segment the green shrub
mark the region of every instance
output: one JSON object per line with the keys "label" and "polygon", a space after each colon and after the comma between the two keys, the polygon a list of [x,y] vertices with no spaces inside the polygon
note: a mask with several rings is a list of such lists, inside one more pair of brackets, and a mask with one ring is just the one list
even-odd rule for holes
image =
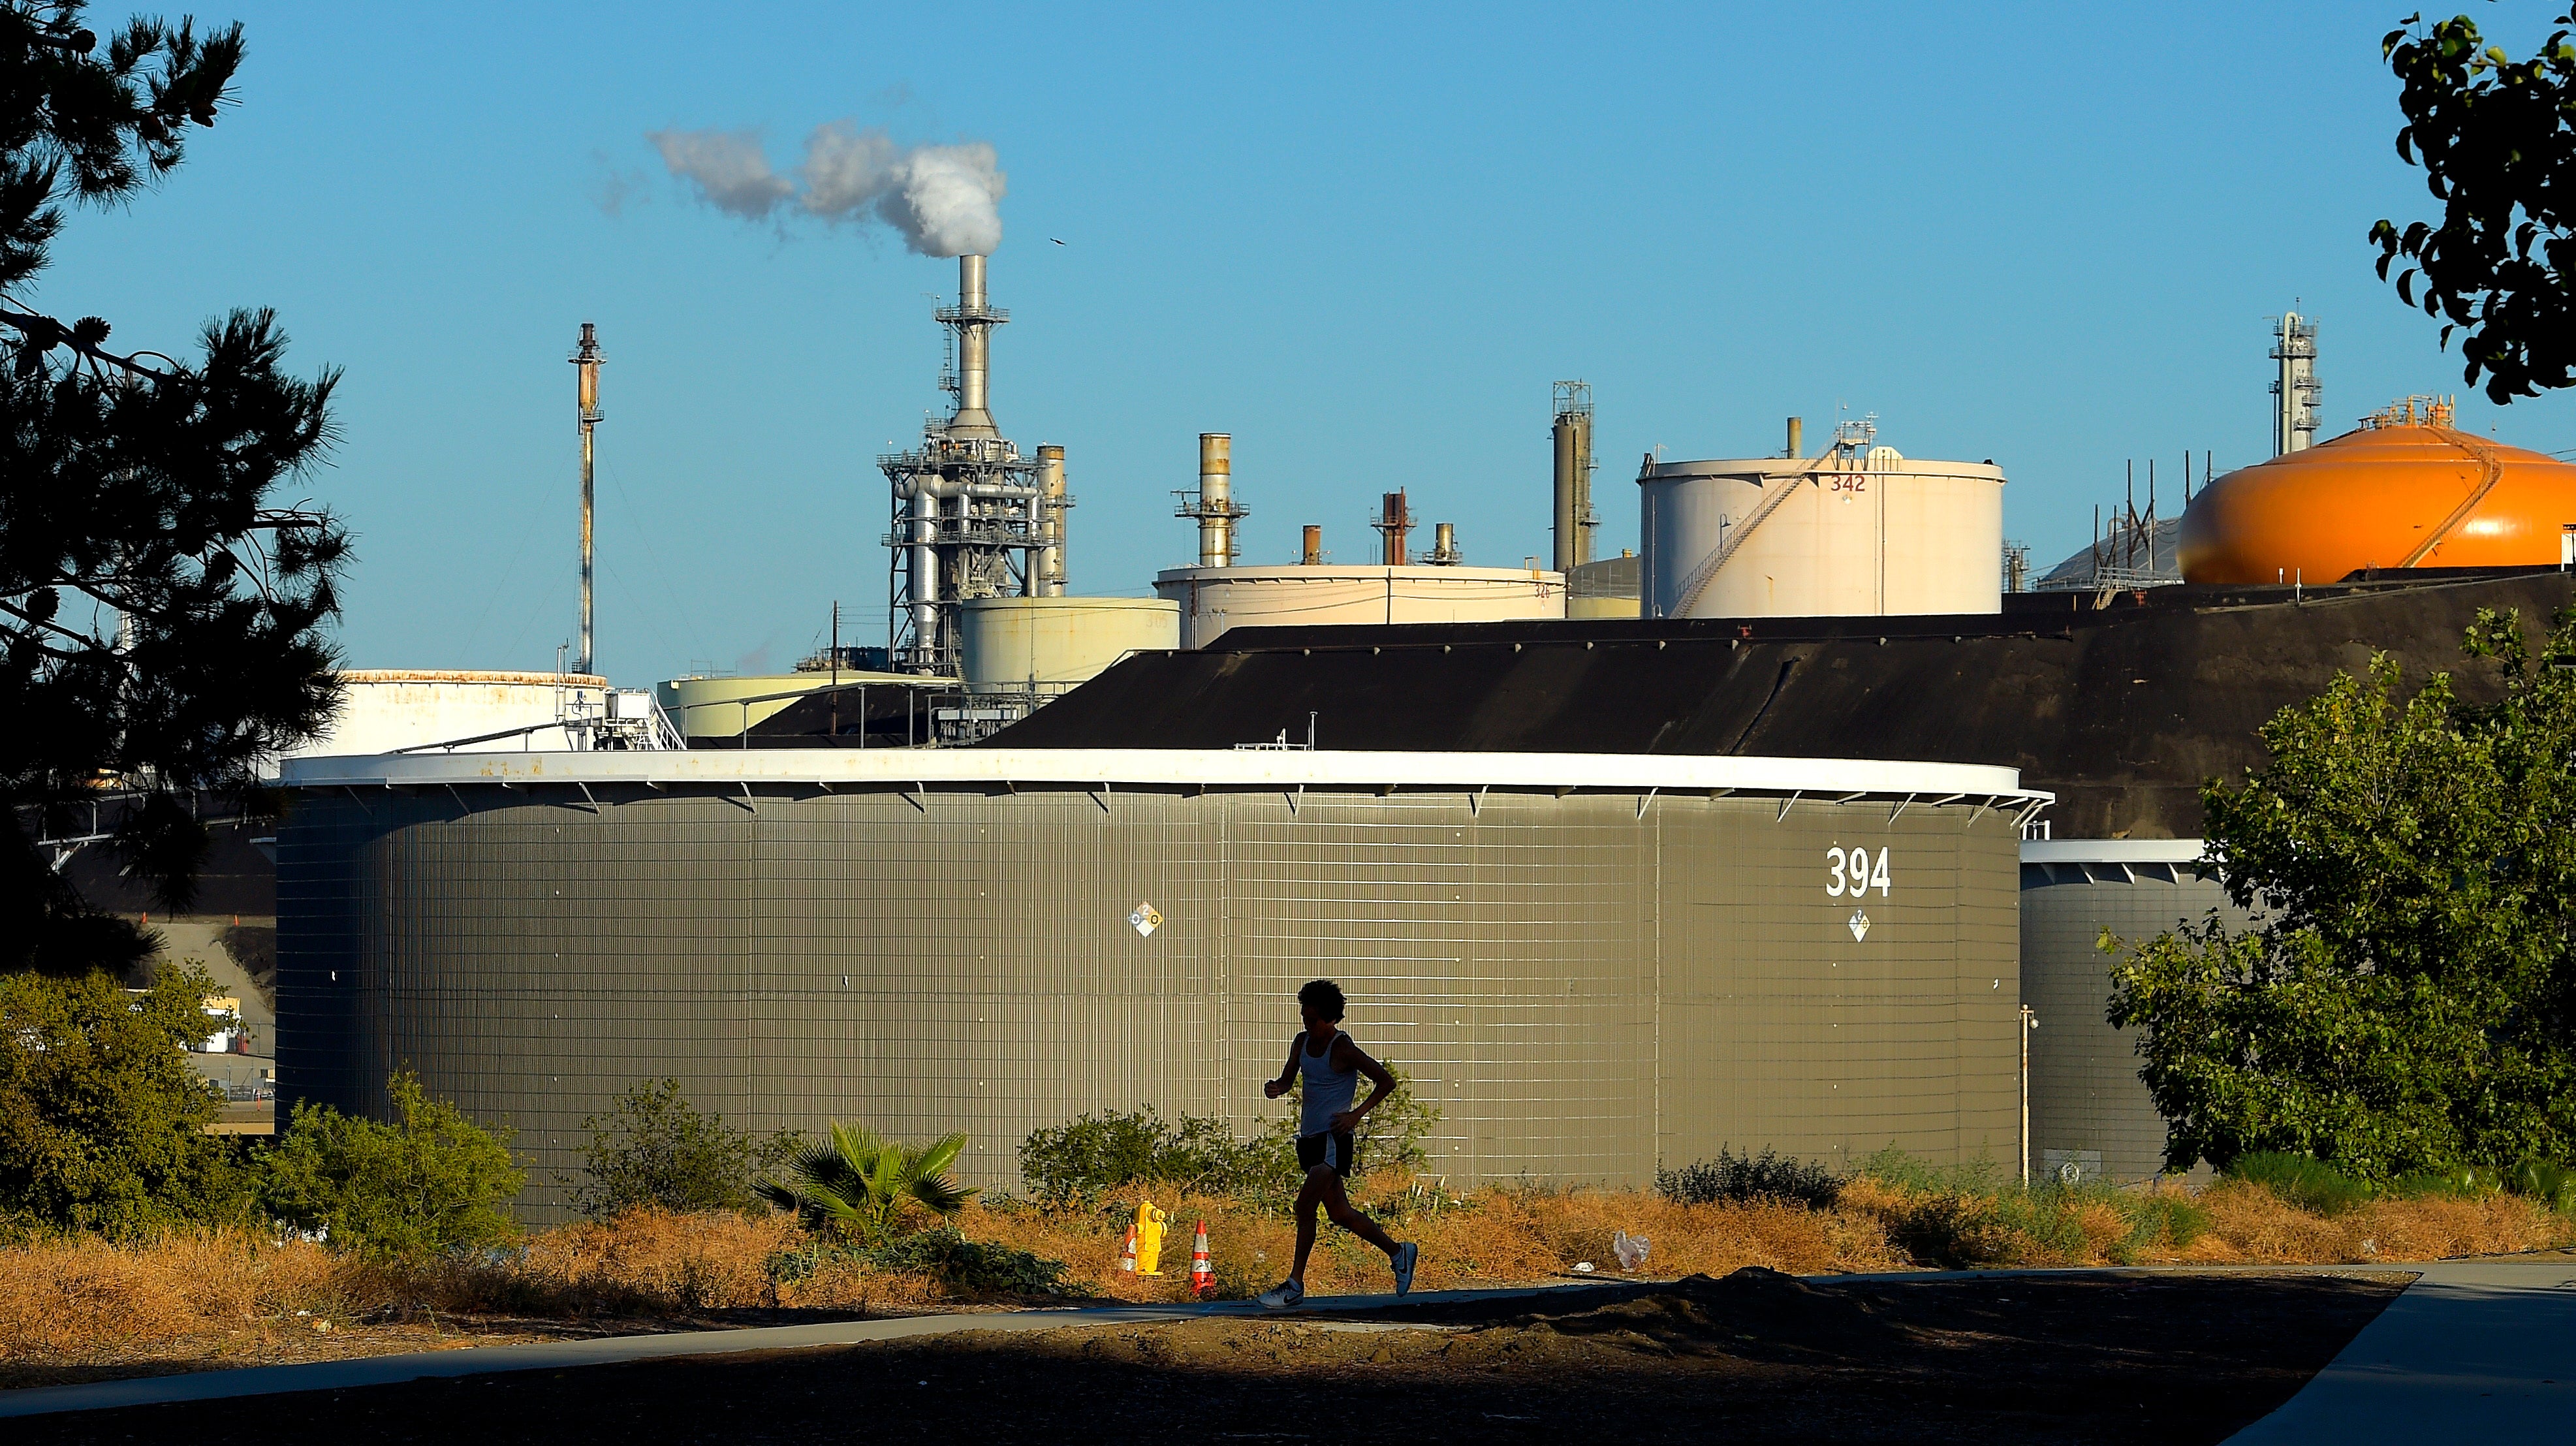
{"label": "green shrub", "polygon": [[1148,1104],[1132,1112],[1105,1111],[1084,1115],[1061,1126],[1033,1130],[1019,1149],[1022,1176],[1038,1200],[1050,1206],[1095,1205],[1103,1192],[1141,1180],[1165,1180],[1204,1191],[1265,1198],[1293,1186],[1297,1178],[1293,1145],[1269,1131],[1251,1141],[1238,1141],[1221,1118],[1185,1115],[1169,1122]]}
{"label": "green shrub", "polygon": [[2109,1251],[2116,1264],[2133,1264],[2161,1246],[2176,1251],[2187,1248],[2211,1229],[2213,1221],[2208,1209],[2182,1195],[2157,1192],[2141,1196],[2116,1193],[2113,1198],[2132,1225],[2128,1236]]}
{"label": "green shrub", "polygon": [[2227,1177],[2265,1186],[2284,1201],[2329,1217],[2357,1207],[2371,1198],[2369,1185],[2307,1155],[2264,1151],[2242,1154],[2230,1162],[2225,1171]]}
{"label": "green shrub", "polygon": [[1891,1242],[1920,1264],[1951,1269],[1970,1269],[2009,1264],[2024,1257],[2024,1242],[2018,1224],[1999,1204],[1997,1197],[1951,1192],[1916,1195],[1887,1223]]}
{"label": "green shrub", "polygon": [[1899,1189],[1915,1192],[1992,1195],[2008,1187],[2002,1166],[1983,1155],[1948,1166],[1937,1166],[1890,1145],[1864,1158],[1851,1171],[1853,1177],[1866,1177]]}
{"label": "green shrub", "polygon": [[2458,1165],[2442,1168],[2410,1172],[2393,1179],[2386,1187],[2387,1193],[2400,1197],[2417,1198],[2428,1196],[2474,1199],[2497,1193],[2504,1188],[2503,1173],[2491,1167],[2472,1165]]}
{"label": "green shrub", "polygon": [[2556,1163],[2527,1159],[2505,1173],[2503,1182],[2505,1188],[2518,1195],[2534,1199],[2562,1213],[2576,1213],[2576,1172]]}
{"label": "green shrub", "polygon": [[407,1070],[390,1076],[387,1087],[401,1123],[391,1126],[306,1102],[297,1104],[285,1134],[255,1164],[257,1198],[272,1217],[295,1228],[322,1231],[333,1246],[369,1254],[409,1257],[502,1245],[517,1237],[517,1228],[502,1208],[526,1181],[508,1151],[509,1131],[478,1126],[451,1103],[430,1098]]}
{"label": "green shrub", "polygon": [[584,1179],[569,1190],[575,1209],[602,1220],[631,1207],[650,1206],[678,1212],[755,1209],[761,1203],[753,1188],[754,1172],[771,1173],[783,1169],[803,1145],[792,1132],[780,1131],[765,1142],[727,1126],[719,1114],[699,1112],[681,1093],[675,1077],[632,1084],[608,1111],[587,1116],[581,1125],[591,1136],[585,1151]]}
{"label": "green shrub", "polygon": [[873,1245],[856,1245],[818,1238],[770,1256],[766,1266],[772,1281],[789,1282],[805,1279],[835,1260],[852,1260],[881,1269],[925,1272],[948,1287],[963,1293],[1054,1296],[1076,1293],[1066,1282],[1067,1265],[1014,1247],[966,1239],[952,1227],[944,1226]]}
{"label": "green shrub", "polygon": [[1654,1190],[1678,1204],[1768,1201],[1802,1204],[1815,1210],[1832,1206],[1844,1182],[1824,1164],[1780,1156],[1773,1149],[1739,1155],[1723,1144],[1718,1157],[1677,1168],[1658,1168]]}
{"label": "green shrub", "polygon": [[215,985],[194,963],[160,971],[149,988],[132,992],[103,970],[72,979],[23,974],[0,976],[0,1215],[46,1227],[133,1236],[179,1222],[231,1218],[243,1213],[248,1202],[233,1148],[204,1130],[219,1115],[219,1098],[190,1066],[184,1047],[209,1032],[203,1008]]}

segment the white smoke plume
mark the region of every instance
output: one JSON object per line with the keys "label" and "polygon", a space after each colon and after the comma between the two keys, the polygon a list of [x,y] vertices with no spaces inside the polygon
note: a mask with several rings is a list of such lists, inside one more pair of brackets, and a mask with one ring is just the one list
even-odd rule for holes
{"label": "white smoke plume", "polygon": [[755,131],[728,132],[712,131],[661,131],[647,133],[672,174],[691,182],[708,202],[731,214],[754,220],[767,216],[792,193],[792,185],[772,170]]}
{"label": "white smoke plume", "polygon": [[933,258],[992,253],[1002,240],[998,204],[1007,187],[992,146],[981,142],[901,148],[880,129],[862,130],[845,121],[820,125],[807,137],[804,160],[791,178],[774,171],[754,132],[666,131],[647,133],[673,175],[692,185],[705,200],[728,213],[757,221],[787,211],[831,223],[884,224],[902,235],[909,249]]}

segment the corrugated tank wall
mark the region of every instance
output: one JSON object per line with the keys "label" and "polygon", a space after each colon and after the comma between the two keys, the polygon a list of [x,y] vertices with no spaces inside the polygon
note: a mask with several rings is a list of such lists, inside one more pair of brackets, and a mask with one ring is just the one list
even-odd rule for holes
{"label": "corrugated tank wall", "polygon": [[[2035,1180],[2071,1166],[2082,1176],[2133,1182],[2162,1171],[2166,1129],[2141,1080],[2132,1037],[2107,1023],[2111,968],[2118,960],[2098,947],[2104,929],[2132,944],[2204,918],[2215,908],[2235,928],[2247,927],[2247,916],[2228,901],[2223,884],[2195,877],[2187,862],[2073,857],[2087,851],[2083,842],[2025,846],[2025,858],[2045,851],[2052,860],[2021,865],[2021,990],[2040,1022],[2030,1039],[2030,1161]],[[2183,839],[2157,851],[2196,857],[2199,841]],[[2119,840],[2096,852],[2118,853]]]}
{"label": "corrugated tank wall", "polygon": [[[969,1183],[1017,1188],[1016,1146],[1030,1130],[1105,1107],[1221,1114],[1247,1133],[1277,1107],[1260,1096],[1296,1029],[1295,988],[1317,975],[1338,978],[1353,997],[1350,1031],[1442,1106],[1434,1166],[1458,1183],[1521,1176],[1634,1183],[1728,1143],[1842,1161],[1891,1143],[1938,1160],[2011,1157],[2017,1140],[2015,825],[2001,810],[1815,801],[1587,794],[1096,791],[683,792],[625,789],[304,790],[280,838],[280,1062],[284,1094],[382,1114],[384,1073],[405,1066],[481,1120],[511,1125],[532,1167],[530,1217],[557,1218],[590,1115],[634,1081],[674,1075],[695,1102],[755,1131],[856,1120],[906,1138],[967,1130]],[[1886,850],[1886,887],[1829,894],[1828,848]],[[1147,938],[1129,920],[1148,903],[1164,922]]]}

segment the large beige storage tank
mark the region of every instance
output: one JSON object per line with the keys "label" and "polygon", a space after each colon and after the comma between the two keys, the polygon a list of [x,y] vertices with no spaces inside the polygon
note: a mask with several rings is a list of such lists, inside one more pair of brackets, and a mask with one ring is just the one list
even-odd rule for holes
{"label": "large beige storage tank", "polygon": [[[606,679],[597,675],[504,671],[349,670],[341,673],[342,703],[330,726],[287,757],[371,755],[471,738],[484,741],[460,745],[459,751],[557,751],[570,746],[561,730],[549,726],[567,718],[598,718],[605,712]],[[531,728],[538,731],[494,738],[484,736]]]}
{"label": "large beige storage tank", "polygon": [[981,691],[1057,692],[1090,679],[1128,653],[1142,650],[1167,651],[1180,647],[1180,606],[1167,599],[1060,596],[1012,596],[969,600],[961,605],[961,670],[968,688]]}
{"label": "large beige storage tank", "polygon": [[1160,595],[1179,604],[1182,648],[1204,647],[1232,627],[1434,622],[1480,622],[1565,617],[1566,579],[1558,571],[1437,565],[1351,566],[1325,564],[1248,567],[1195,567],[1159,572],[1154,586]]}
{"label": "large beige storage tank", "polygon": [[799,671],[787,674],[681,678],[656,684],[658,703],[684,737],[729,736],[742,733],[795,703],[802,694],[830,688],[883,684],[921,685],[926,680],[916,675],[846,670]]}
{"label": "large beige storage tank", "polygon": [[1641,616],[1640,592],[1641,558],[1624,551],[1620,556],[1578,564],[1567,571],[1568,589],[1566,617],[1575,620],[1634,618]]}
{"label": "large beige storage tank", "polygon": [[1823,457],[1683,461],[1649,465],[1640,476],[1644,614],[1648,616],[1727,617],[1999,613],[2003,474],[1994,464],[1908,460],[1889,447],[1839,448]]}

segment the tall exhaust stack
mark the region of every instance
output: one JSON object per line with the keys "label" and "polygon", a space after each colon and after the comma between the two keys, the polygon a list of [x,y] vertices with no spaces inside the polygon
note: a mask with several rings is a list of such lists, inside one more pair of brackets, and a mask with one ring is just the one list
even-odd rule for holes
{"label": "tall exhaust stack", "polygon": [[1232,566],[1236,549],[1234,523],[1249,512],[1234,502],[1231,495],[1230,433],[1201,433],[1199,439],[1199,484],[1195,494],[1184,490],[1176,493],[1182,500],[1175,515],[1197,519],[1200,537],[1198,566],[1205,567]]}
{"label": "tall exhaust stack", "polygon": [[1593,403],[1591,389],[1585,381],[1575,380],[1554,383],[1554,446],[1553,525],[1555,570],[1562,572],[1593,559],[1593,540],[1598,521],[1591,504]]}
{"label": "tall exhaust stack", "polygon": [[602,415],[598,404],[599,369],[604,359],[597,345],[594,323],[583,322],[578,346],[568,360],[577,367],[577,423],[581,448],[579,648],[575,672],[589,675],[594,669],[594,430]]}
{"label": "tall exhaust stack", "polygon": [[958,306],[938,310],[935,319],[954,328],[958,338],[958,370],[954,379],[957,407],[945,431],[951,439],[997,439],[1000,435],[988,407],[989,340],[992,327],[1008,322],[1008,315],[989,306],[987,292],[987,257],[980,255],[959,256],[960,281]]}
{"label": "tall exhaust stack", "polygon": [[1323,562],[1320,524],[1304,524],[1302,532],[1301,565],[1310,566],[1320,566]]}
{"label": "tall exhaust stack", "polygon": [[1381,532],[1383,540],[1383,564],[1392,567],[1405,566],[1408,560],[1407,537],[1413,522],[1403,490],[1382,494],[1382,516],[1371,525]]}
{"label": "tall exhaust stack", "polygon": [[1032,596],[1064,596],[1068,582],[1066,509],[1073,505],[1066,488],[1065,449],[1060,445],[1046,444],[1038,447],[1039,532],[1042,543],[1028,588]]}
{"label": "tall exhaust stack", "polygon": [[952,333],[938,384],[956,399],[946,421],[926,421],[919,447],[876,457],[890,488],[894,526],[890,534],[888,643],[889,665],[901,672],[953,677],[962,663],[964,603],[984,597],[1045,595],[1063,579],[1063,510],[1072,500],[1061,491],[1061,449],[1051,459],[1025,455],[998,430],[989,407],[989,346],[992,329],[1009,321],[1009,313],[988,303],[986,256],[959,256],[959,291],[955,303],[936,306],[933,317]]}

